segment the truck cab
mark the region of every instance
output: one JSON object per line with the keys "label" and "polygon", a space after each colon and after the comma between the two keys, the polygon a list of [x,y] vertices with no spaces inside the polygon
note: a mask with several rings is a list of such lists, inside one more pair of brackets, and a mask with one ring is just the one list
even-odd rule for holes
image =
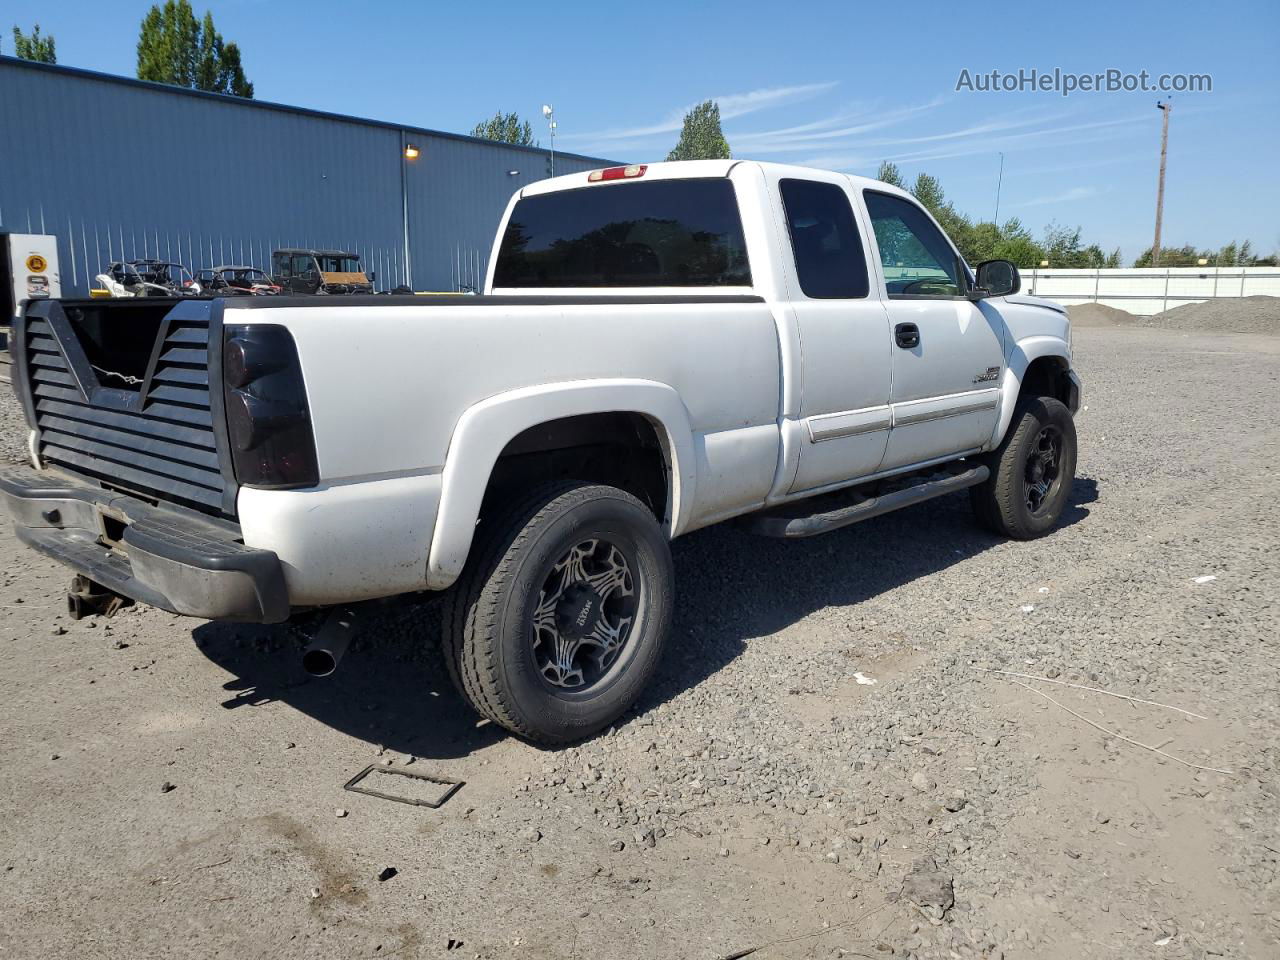
{"label": "truck cab", "polygon": [[286,248],[272,251],[272,280],[285,294],[326,294],[335,295],[368,294],[373,292],[372,280],[363,272],[359,254],[337,250],[320,250],[297,248]]}

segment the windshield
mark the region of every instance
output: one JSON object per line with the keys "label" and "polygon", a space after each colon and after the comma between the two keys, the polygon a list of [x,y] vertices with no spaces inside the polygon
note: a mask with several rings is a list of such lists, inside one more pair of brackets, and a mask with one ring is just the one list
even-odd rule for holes
{"label": "windshield", "polygon": [[318,255],[317,259],[321,272],[330,273],[354,273],[361,272],[359,257],[346,256]]}

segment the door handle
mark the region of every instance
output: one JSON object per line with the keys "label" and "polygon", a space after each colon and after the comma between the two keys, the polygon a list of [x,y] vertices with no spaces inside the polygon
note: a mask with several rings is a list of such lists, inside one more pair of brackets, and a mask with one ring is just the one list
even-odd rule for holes
{"label": "door handle", "polygon": [[921,339],[919,330],[917,325],[913,323],[899,323],[894,327],[895,341],[898,347],[905,349],[911,349],[919,346]]}

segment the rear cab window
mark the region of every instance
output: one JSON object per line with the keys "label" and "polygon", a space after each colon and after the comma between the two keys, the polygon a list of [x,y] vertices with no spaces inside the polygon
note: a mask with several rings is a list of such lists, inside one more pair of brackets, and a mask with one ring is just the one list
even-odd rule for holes
{"label": "rear cab window", "polygon": [[514,206],[500,245],[493,286],[503,288],[702,287],[746,287],[752,283],[741,219],[733,185],[726,177],[608,184],[523,197]]}

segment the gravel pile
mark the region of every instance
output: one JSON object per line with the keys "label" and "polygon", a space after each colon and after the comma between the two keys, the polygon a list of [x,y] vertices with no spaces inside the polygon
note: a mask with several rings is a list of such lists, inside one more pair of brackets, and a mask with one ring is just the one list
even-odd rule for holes
{"label": "gravel pile", "polygon": [[1244,333],[1280,335],[1280,297],[1268,296],[1251,296],[1237,299],[1212,300],[1181,306],[1152,317],[1149,322],[1152,326],[1191,331]]}
{"label": "gravel pile", "polygon": [[1070,305],[1067,309],[1074,328],[1110,327],[1134,323],[1138,318],[1126,311],[1103,304],[1090,302]]}

